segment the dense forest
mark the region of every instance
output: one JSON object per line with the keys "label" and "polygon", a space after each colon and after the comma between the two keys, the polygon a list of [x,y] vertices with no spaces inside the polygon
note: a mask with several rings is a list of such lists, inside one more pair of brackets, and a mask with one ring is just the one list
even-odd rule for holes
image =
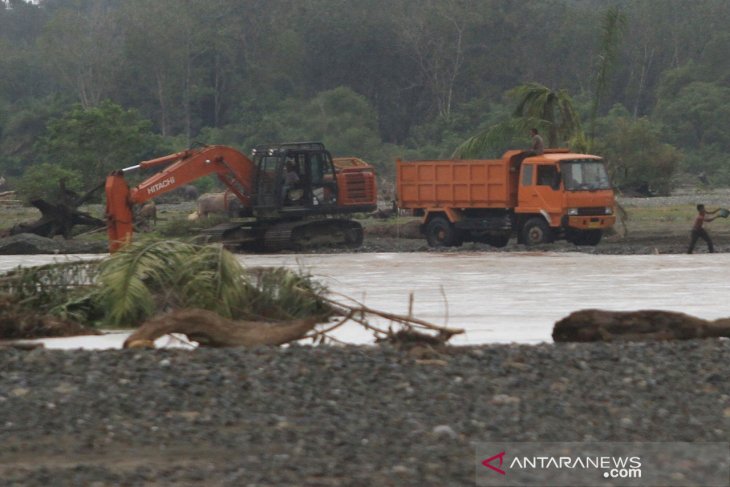
{"label": "dense forest", "polygon": [[533,0],[38,0],[0,0],[0,174],[29,191],[44,178],[64,176],[81,190],[97,183],[109,170],[198,143],[231,145],[247,152],[254,144],[321,139],[335,155],[356,155],[375,164],[383,177],[391,176],[394,158],[450,157],[454,154],[495,157],[505,149],[529,145],[525,126],[538,125],[554,147],[570,145],[605,156],[618,187],[663,193],[679,184],[730,185],[730,3],[725,0]]}

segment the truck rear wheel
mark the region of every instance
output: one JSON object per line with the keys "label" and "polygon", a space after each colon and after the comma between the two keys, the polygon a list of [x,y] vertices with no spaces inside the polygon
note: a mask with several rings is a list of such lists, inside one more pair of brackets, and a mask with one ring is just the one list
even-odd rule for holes
{"label": "truck rear wheel", "polygon": [[552,231],[545,220],[538,217],[528,219],[521,231],[522,242],[528,246],[538,245],[552,242],[553,238]]}
{"label": "truck rear wheel", "polygon": [[445,217],[437,216],[430,220],[426,227],[425,231],[428,244],[432,247],[448,247],[461,245],[462,241],[457,230]]}

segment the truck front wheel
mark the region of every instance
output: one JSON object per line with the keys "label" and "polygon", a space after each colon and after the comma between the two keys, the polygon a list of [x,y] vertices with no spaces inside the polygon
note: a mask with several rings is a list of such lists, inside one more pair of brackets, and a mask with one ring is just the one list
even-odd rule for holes
{"label": "truck front wheel", "polygon": [[522,242],[528,246],[538,245],[552,242],[553,238],[552,231],[545,220],[541,218],[536,217],[528,220],[523,227],[521,232]]}
{"label": "truck front wheel", "polygon": [[426,227],[425,233],[428,244],[432,247],[448,247],[458,245],[461,243],[457,230],[454,227],[445,217],[437,216],[430,220]]}

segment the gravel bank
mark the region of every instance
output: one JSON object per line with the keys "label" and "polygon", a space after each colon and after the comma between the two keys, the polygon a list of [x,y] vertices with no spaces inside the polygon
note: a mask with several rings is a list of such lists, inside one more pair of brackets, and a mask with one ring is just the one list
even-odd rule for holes
{"label": "gravel bank", "polygon": [[588,440],[643,441],[728,441],[730,340],[707,340],[671,343],[498,346],[453,349],[426,359],[387,348],[366,347],[235,350],[74,352],[1,350],[0,360],[0,475],[5,485],[385,485],[474,485],[474,443],[486,441],[577,441]]}

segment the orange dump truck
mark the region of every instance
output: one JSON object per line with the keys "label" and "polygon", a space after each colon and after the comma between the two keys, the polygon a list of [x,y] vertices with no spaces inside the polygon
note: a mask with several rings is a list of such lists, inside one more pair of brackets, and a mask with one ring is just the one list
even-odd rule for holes
{"label": "orange dump truck", "polygon": [[496,247],[504,247],[513,235],[524,245],[535,245],[552,242],[557,239],[565,239],[577,245],[598,245],[606,229],[615,224],[615,205],[614,194],[602,159],[594,155],[572,153],[565,149],[548,149],[542,155],[526,157],[523,151],[508,151],[498,160],[449,160],[397,161],[397,180],[396,187],[399,208],[414,210],[414,215],[423,216],[422,232],[431,246],[457,246],[466,241],[487,243]]}

